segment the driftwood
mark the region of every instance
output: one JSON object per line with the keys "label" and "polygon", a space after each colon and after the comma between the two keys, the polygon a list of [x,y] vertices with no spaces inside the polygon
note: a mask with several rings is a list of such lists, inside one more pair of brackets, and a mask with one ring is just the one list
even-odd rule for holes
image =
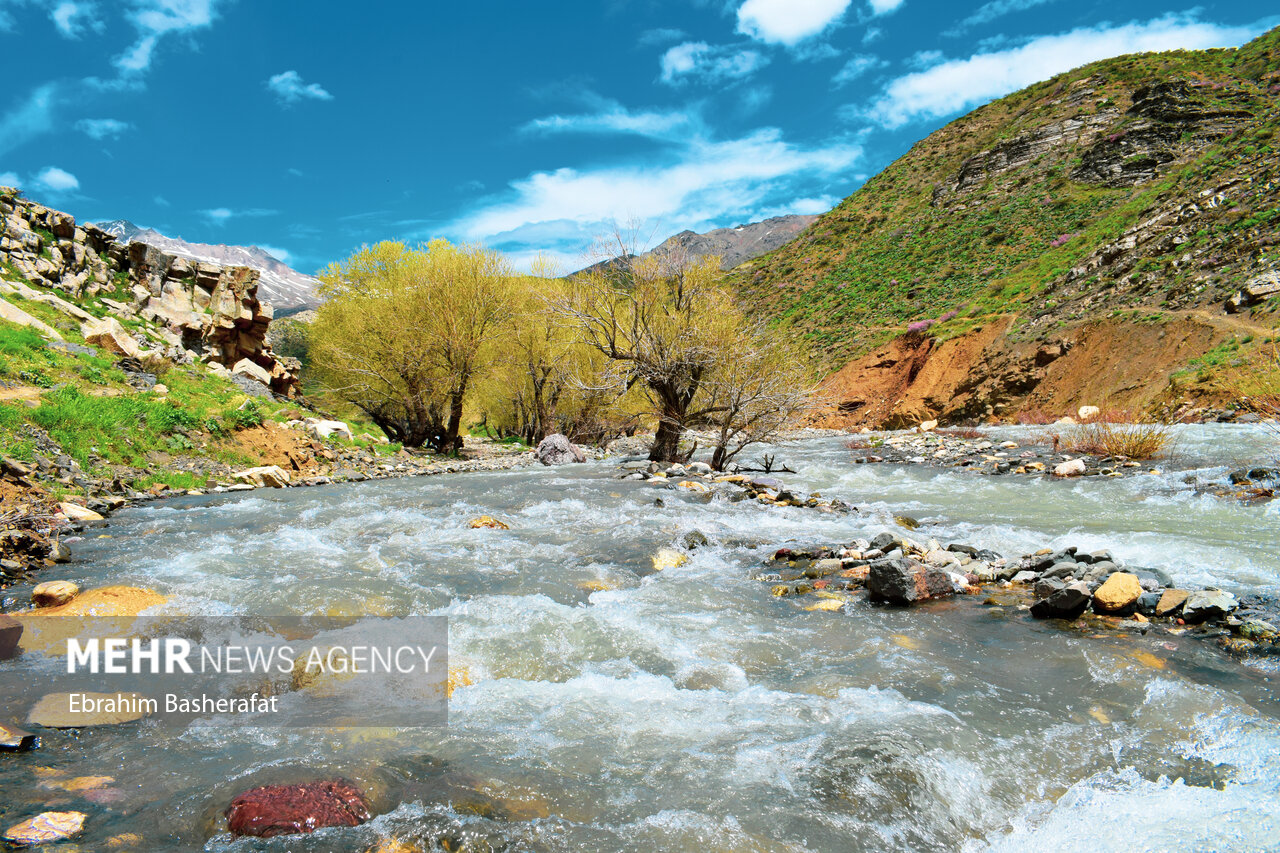
{"label": "driftwood", "polygon": [[764,455],[761,463],[764,467],[741,467],[737,470],[741,472],[760,473],[797,473],[792,469],[784,464],[780,466],[775,466],[775,455]]}

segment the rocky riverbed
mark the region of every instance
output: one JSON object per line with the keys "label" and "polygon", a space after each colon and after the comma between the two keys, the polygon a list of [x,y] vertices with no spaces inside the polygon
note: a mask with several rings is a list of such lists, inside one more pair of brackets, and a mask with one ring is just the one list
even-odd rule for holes
{"label": "rocky riverbed", "polygon": [[[181,496],[124,507],[73,546],[73,559],[44,574],[84,590],[67,603],[33,610],[17,586],[7,591],[4,610],[35,625],[42,610],[117,602],[143,636],[181,626],[182,636],[214,645],[244,636],[326,640],[423,613],[450,619],[450,724],[441,729],[168,727],[145,718],[78,730],[53,727],[46,678],[58,661],[30,646],[0,668],[0,719],[17,751],[0,755],[0,828],[16,833],[65,832],[80,849],[267,851],[487,849],[958,850],[1108,847],[1107,838],[1164,849],[1267,848],[1279,819],[1280,712],[1272,661],[1255,647],[1234,658],[1206,638],[1240,641],[1280,587],[1276,507],[1214,500],[1182,481],[1218,479],[1266,446],[1254,433],[1217,426],[1187,438],[1205,448],[1204,467],[1116,478],[971,477],[951,468],[854,464],[840,437],[812,438],[775,451],[793,472],[722,480],[695,467],[628,470],[620,459],[582,464]],[[1090,602],[1076,618],[1036,618],[1031,607],[1078,583]],[[1206,607],[1191,597],[1215,587],[1239,606],[1197,622]],[[1188,592],[1179,612],[1160,603],[1173,589]],[[317,828],[309,835],[275,834],[303,823]],[[893,605],[923,590],[927,600]]]}

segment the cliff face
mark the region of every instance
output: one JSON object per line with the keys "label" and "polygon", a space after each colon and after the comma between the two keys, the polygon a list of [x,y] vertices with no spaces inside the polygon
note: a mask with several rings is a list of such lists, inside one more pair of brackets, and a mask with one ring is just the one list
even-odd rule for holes
{"label": "cliff face", "polygon": [[0,188],[0,265],[32,284],[63,291],[76,300],[95,299],[121,320],[140,318],[158,327],[160,340],[139,340],[131,344],[116,331],[117,341],[113,348],[125,355],[152,345],[165,349],[172,359],[195,358],[252,376],[280,394],[292,397],[297,391],[297,366],[292,359],[278,359],[266,342],[266,333],[273,316],[271,307],[257,299],[259,272],[246,267],[227,267],[180,258],[142,243],[125,244],[93,225],[78,226],[73,217],[22,198],[14,189]]}
{"label": "cliff face", "polygon": [[[1280,35],[1278,29],[1239,49],[1138,55],[1091,64],[987,105],[937,131],[778,251],[741,266],[734,273],[743,294],[757,311],[789,322],[835,371],[849,364],[837,381],[847,413],[862,411],[867,422],[890,416],[879,396],[896,394],[910,417],[998,415],[1081,397],[1150,401],[1189,390],[1170,390],[1170,379],[1226,340],[1269,337],[1277,327],[1280,261]],[[1108,364],[1078,374],[1073,385],[1045,381],[1057,368],[1034,364],[1037,352],[1073,349],[1103,358],[1146,364],[1146,376],[1108,382]],[[875,365],[909,352],[918,363],[910,378],[877,385]],[[1165,360],[1149,360],[1152,327],[1180,340],[1189,323],[1198,327],[1185,346],[1158,347]],[[946,379],[928,392],[918,382],[937,371],[924,363],[947,352]],[[1119,345],[1096,348],[1103,327]],[[859,392],[854,376],[861,376],[871,390]]]}

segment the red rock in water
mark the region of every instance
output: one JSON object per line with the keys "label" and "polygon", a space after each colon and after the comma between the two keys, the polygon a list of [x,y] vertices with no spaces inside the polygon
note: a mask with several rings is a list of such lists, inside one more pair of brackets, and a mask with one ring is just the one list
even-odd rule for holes
{"label": "red rock in water", "polygon": [[243,792],[233,800],[226,812],[229,828],[233,834],[266,837],[288,834],[309,833],[320,828],[334,826],[357,826],[371,817],[362,793],[354,785],[342,780],[331,780],[294,785],[267,785]]}

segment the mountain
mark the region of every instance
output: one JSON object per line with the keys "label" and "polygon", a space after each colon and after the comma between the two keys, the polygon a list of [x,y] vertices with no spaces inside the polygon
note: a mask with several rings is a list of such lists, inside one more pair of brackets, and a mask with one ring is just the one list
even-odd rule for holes
{"label": "mountain", "polygon": [[[695,258],[715,255],[721,257],[721,268],[727,270],[780,247],[793,239],[819,217],[812,215],[786,215],[771,218],[758,222],[713,230],[702,234],[689,230],[683,231],[669,238],[642,256],[665,255],[679,252]],[[606,260],[587,267],[583,272],[594,270],[613,262]]]}
{"label": "mountain", "polygon": [[[1280,264],[1280,103],[1280,28],[1240,48],[1126,56],[1087,65],[986,105],[934,132],[782,248],[736,267],[733,278],[752,308],[796,330],[836,373],[828,385],[851,421],[906,424],[934,416],[958,420],[1100,402],[1143,408],[1212,394],[1204,379],[1229,350],[1275,335],[1278,301],[1263,299]],[[1242,310],[1229,313],[1225,303],[1248,287]]]}
{"label": "mountain", "polygon": [[94,223],[101,229],[124,243],[142,242],[174,255],[225,266],[246,266],[260,271],[259,290],[262,299],[270,304],[281,314],[314,307],[320,303],[315,291],[319,283],[317,279],[296,271],[260,247],[193,243],[169,237],[149,228],[142,228],[127,220]]}

